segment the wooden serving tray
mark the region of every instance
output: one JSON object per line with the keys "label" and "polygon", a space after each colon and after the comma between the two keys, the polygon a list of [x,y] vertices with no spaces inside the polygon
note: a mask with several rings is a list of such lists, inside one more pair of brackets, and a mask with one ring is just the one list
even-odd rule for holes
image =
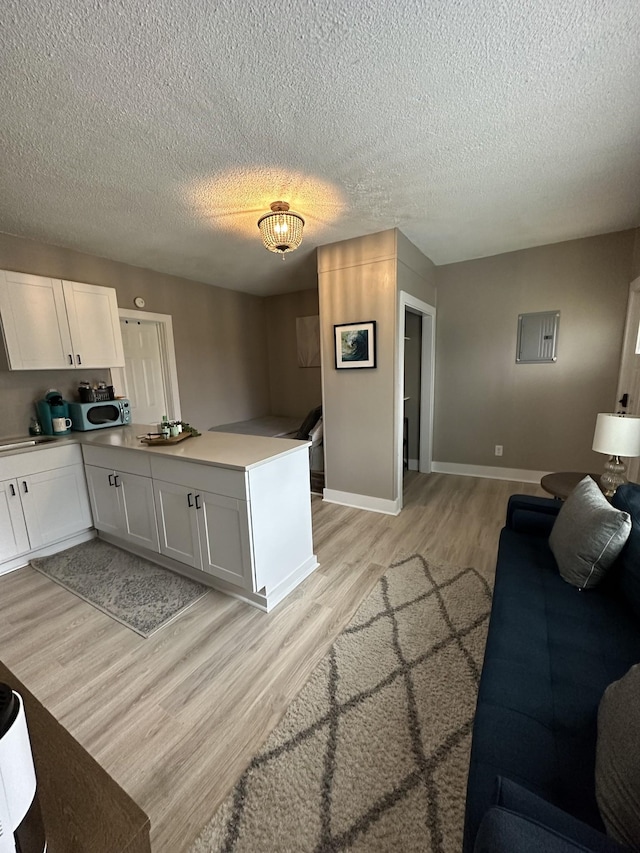
{"label": "wooden serving tray", "polygon": [[152,446],[169,446],[178,443],[187,438],[192,437],[192,433],[189,431],[184,431],[175,436],[170,436],[169,438],[157,437],[146,437],[141,439],[141,442]]}

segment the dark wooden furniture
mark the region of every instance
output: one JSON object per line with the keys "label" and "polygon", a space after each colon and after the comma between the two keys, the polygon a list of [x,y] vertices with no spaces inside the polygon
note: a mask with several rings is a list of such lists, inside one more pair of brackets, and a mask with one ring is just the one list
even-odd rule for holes
{"label": "dark wooden furniture", "polygon": [[18,692],[23,699],[35,766],[39,798],[47,840],[47,853],[151,853],[149,836],[150,822],[146,814],[6,667],[0,662],[0,680]]}
{"label": "dark wooden furniture", "polygon": [[586,476],[590,476],[600,488],[599,474],[582,472],[558,472],[547,474],[541,478],[541,487],[550,494],[559,499],[565,500],[581,480]]}

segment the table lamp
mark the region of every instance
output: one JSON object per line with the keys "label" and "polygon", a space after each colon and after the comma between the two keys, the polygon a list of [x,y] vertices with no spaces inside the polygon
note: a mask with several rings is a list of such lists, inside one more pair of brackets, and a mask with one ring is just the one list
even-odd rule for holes
{"label": "table lamp", "polygon": [[605,469],[600,478],[601,487],[606,497],[612,497],[619,485],[628,482],[625,475],[626,467],[620,457],[635,457],[640,456],[640,417],[636,416],[610,413],[598,413],[592,448],[596,452],[607,454],[610,458],[605,465]]}

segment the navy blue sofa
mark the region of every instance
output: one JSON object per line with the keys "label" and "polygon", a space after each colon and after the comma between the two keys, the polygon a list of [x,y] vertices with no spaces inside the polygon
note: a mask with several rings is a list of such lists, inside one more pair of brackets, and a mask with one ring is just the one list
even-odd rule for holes
{"label": "navy blue sofa", "polygon": [[465,818],[464,853],[591,850],[618,851],[625,849],[606,836],[596,803],[594,778],[598,704],[607,685],[623,676],[640,658],[640,486],[628,485],[619,488],[612,502],[632,515],[632,531],[628,542],[603,582],[593,589],[581,591],[561,579],[547,538],[561,504],[556,500],[517,495],[509,499],[506,524],[500,538],[493,602],[473,732]]}

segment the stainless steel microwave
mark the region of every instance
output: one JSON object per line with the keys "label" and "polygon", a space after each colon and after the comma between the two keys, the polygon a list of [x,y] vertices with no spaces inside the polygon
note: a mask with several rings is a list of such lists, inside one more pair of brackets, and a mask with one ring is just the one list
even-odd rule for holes
{"label": "stainless steel microwave", "polygon": [[112,401],[87,403],[69,403],[69,417],[72,422],[71,429],[75,431],[84,431],[130,424],[131,420],[131,408],[129,399],[117,399]]}

